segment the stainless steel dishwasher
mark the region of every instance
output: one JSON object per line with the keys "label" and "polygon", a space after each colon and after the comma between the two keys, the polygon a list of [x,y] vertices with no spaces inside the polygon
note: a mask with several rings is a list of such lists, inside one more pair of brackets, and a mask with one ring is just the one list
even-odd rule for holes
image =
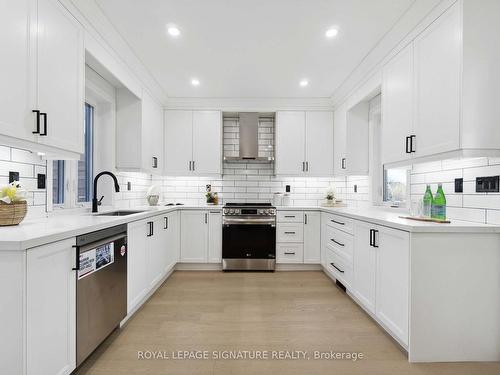
{"label": "stainless steel dishwasher", "polygon": [[76,352],[76,361],[78,367],[120,323],[125,317],[127,313],[127,225],[120,225],[80,236],[76,238],[77,256],[76,268],[77,272],[77,288],[76,295],[77,303],[76,318],[77,322],[76,333],[77,339]]}

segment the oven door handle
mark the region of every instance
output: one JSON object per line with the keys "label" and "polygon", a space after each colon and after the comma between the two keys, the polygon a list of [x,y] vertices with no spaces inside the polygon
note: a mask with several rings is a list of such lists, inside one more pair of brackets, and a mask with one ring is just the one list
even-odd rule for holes
{"label": "oven door handle", "polygon": [[232,218],[230,219],[223,219],[223,224],[224,226],[237,225],[268,225],[272,227],[276,227],[276,223],[275,220],[263,219],[254,219],[250,220],[246,219],[240,219]]}

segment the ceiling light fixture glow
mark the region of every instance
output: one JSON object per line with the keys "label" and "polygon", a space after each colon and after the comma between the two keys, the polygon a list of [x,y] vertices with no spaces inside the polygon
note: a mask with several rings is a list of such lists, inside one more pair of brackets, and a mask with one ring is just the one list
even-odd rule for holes
{"label": "ceiling light fixture glow", "polygon": [[309,83],[307,79],[304,79],[300,81],[299,84],[301,87],[305,87],[308,86]]}
{"label": "ceiling light fixture glow", "polygon": [[325,32],[325,36],[328,38],[333,38],[338,35],[338,29],[336,28],[330,28]]}
{"label": "ceiling light fixture glow", "polygon": [[174,37],[178,37],[180,35],[180,31],[178,27],[171,25],[167,27],[167,31],[170,36]]}
{"label": "ceiling light fixture glow", "polygon": [[191,84],[194,86],[198,86],[200,85],[200,81],[198,79],[194,78],[191,80]]}

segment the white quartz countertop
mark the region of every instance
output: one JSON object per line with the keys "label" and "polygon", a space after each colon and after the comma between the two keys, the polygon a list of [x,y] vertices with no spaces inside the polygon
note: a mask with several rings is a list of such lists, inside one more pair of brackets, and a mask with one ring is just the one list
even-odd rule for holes
{"label": "white quartz countertop", "polygon": [[[71,214],[54,214],[48,218],[30,219],[25,220],[17,226],[0,227],[0,251],[11,251],[28,249],[34,247],[80,235],[114,226],[148,218],[177,210],[190,210],[197,209],[216,210],[220,211],[223,206],[167,206],[120,208],[113,208],[101,209],[98,214],[75,212]],[[140,210],[145,211],[140,213],[123,216],[100,216],[98,215],[110,211],[118,211]]]}
{"label": "white quartz countertop", "polygon": [[442,223],[424,222],[401,218],[400,216],[409,216],[409,213],[399,209],[376,207],[362,208],[340,207],[306,206],[301,207],[293,206],[278,206],[277,210],[301,210],[320,211],[335,214],[346,217],[410,232],[450,233],[454,232],[471,233],[500,233],[500,225],[495,225],[456,220],[450,219],[451,223],[446,224]]}
{"label": "white quartz countertop", "polygon": [[[23,250],[118,225],[144,219],[177,210],[197,210],[201,209],[221,211],[222,206],[202,205],[204,206],[177,206],[135,207],[123,209],[113,208],[101,209],[100,213],[118,210],[143,210],[143,212],[126,216],[101,216],[89,213],[55,214],[47,218],[33,219],[27,219],[17,226],[0,227],[0,251],[10,251]],[[454,220],[449,224],[445,224],[421,222],[405,219],[398,217],[406,214],[401,211],[392,211],[386,208],[354,208],[309,206],[305,207],[290,206],[286,207],[277,207],[278,210],[305,210],[326,212],[411,232],[428,232],[437,233],[444,232],[479,233],[500,233],[500,225],[492,225]]]}

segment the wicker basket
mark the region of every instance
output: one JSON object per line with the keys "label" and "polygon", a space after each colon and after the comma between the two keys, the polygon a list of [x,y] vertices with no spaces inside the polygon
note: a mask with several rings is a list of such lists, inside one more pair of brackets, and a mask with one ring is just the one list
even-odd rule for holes
{"label": "wicker basket", "polygon": [[27,213],[27,202],[25,201],[17,202],[9,204],[0,201],[0,226],[18,225],[25,217]]}

